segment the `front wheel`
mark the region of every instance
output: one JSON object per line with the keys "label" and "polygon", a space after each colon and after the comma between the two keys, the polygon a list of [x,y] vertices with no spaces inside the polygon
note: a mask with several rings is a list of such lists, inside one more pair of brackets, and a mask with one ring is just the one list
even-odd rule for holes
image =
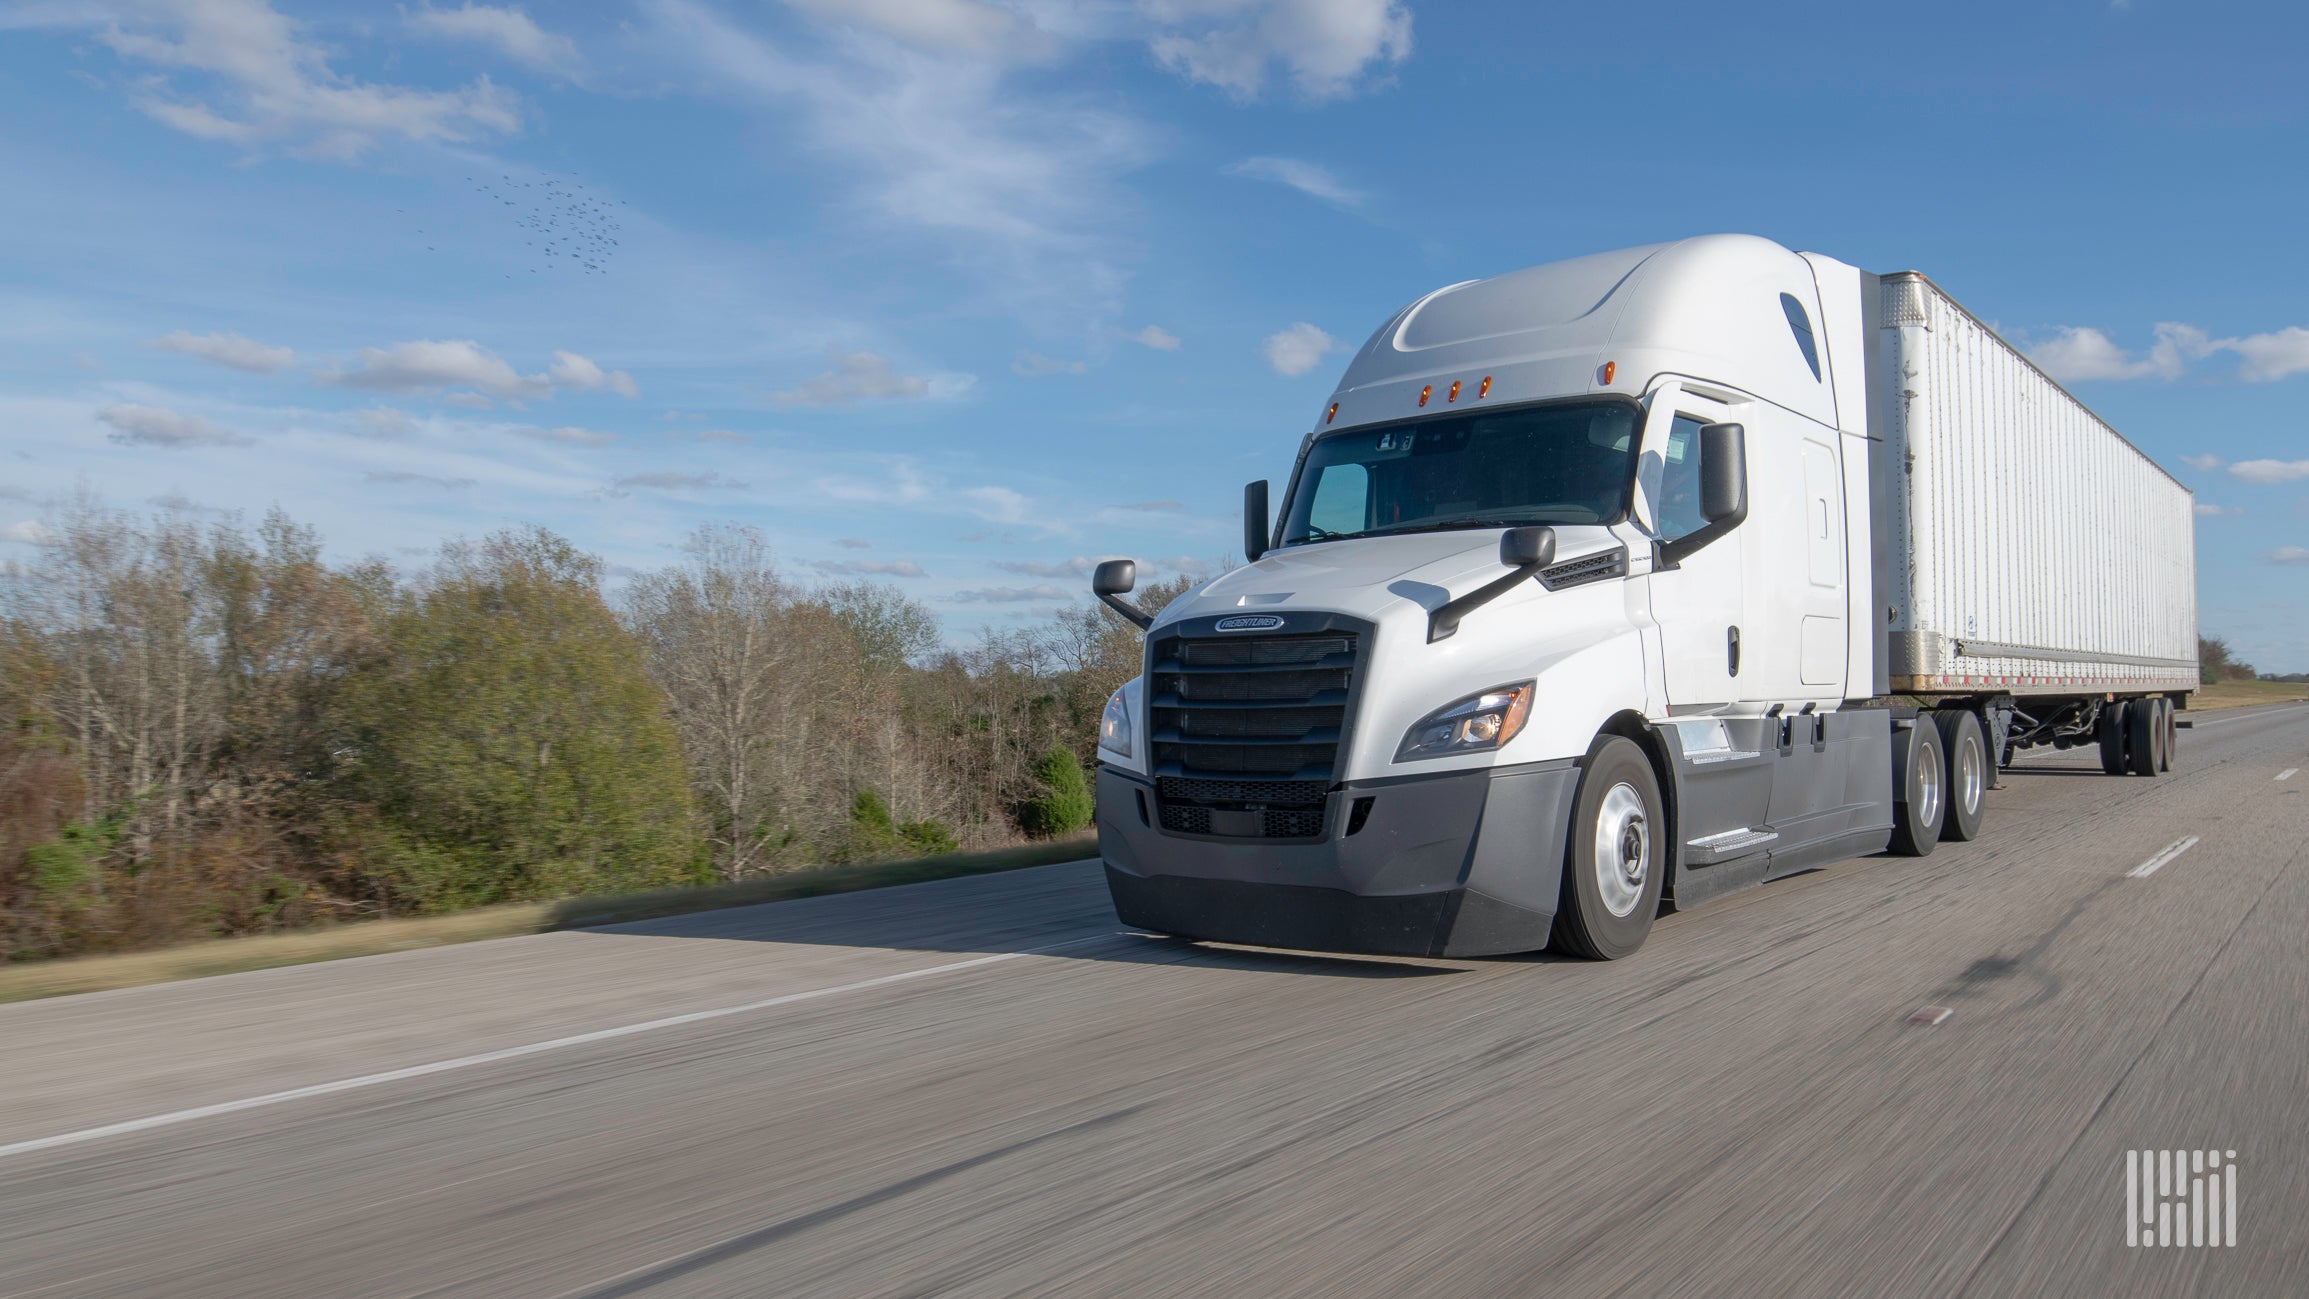
{"label": "front wheel", "polygon": [[1645,941],[1659,907],[1667,845],[1661,795],[1653,769],[1638,745],[1617,735],[1605,739],[1591,755],[1576,798],[1561,894],[1549,948],[1593,959],[1616,959],[1634,953]]}

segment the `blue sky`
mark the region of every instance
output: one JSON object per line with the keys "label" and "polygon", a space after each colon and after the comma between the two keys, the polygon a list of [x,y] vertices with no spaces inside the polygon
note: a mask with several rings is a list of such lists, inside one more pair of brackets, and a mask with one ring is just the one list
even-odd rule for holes
{"label": "blue sky", "polygon": [[416,563],[443,539],[525,520],[552,525],[625,569],[662,565],[696,523],[731,518],[760,526],[797,577],[887,579],[936,608],[956,640],[1078,599],[1093,557],[1131,553],[1164,574],[1218,564],[1237,547],[1240,483],[1280,476],[1351,347],[1405,300],[1440,284],[1587,252],[1718,230],[1750,231],[1877,270],[1922,269],[2025,347],[2198,493],[2201,623],[2267,670],[2309,670],[2309,149],[2308,22],[2297,7],[2155,1],[1914,7],[1423,3],[1419,0],[755,0],[665,0],[545,8],[195,0],[89,3],[0,3],[0,558],[27,556],[45,500],[86,485],[117,505],[259,512],[276,503],[323,530],[336,553]]}

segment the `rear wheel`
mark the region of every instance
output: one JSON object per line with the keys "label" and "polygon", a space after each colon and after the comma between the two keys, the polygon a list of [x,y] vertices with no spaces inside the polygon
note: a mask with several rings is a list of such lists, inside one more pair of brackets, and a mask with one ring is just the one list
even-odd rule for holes
{"label": "rear wheel", "polygon": [[2169,772],[2173,769],[2175,752],[2177,748],[2177,708],[2171,697],[2164,697],[2158,703],[2162,722],[2159,771]]}
{"label": "rear wheel", "polygon": [[2126,769],[2139,776],[2153,777],[2159,773],[2158,747],[2162,729],[2154,698],[2143,698],[2131,701],[2125,723]]}
{"label": "rear wheel", "polygon": [[1667,844],[1661,797],[1655,775],[1641,748],[1623,737],[1606,737],[1591,755],[1576,798],[1561,894],[1549,948],[1594,959],[1616,959],[1631,954],[1643,944],[1659,907]]}
{"label": "rear wheel", "polygon": [[2101,711],[2097,735],[2103,772],[2109,775],[2123,775],[2127,772],[2126,753],[2126,739],[2131,703],[2125,700],[2115,700],[2107,703]]}
{"label": "rear wheel", "polygon": [[1977,714],[1965,709],[1943,709],[1933,715],[1945,753],[1947,773],[1945,798],[1947,805],[1938,838],[1945,841],[1962,842],[1976,838],[1981,822],[1985,792],[1989,779],[1986,738]]}
{"label": "rear wheel", "polygon": [[1919,715],[1906,733],[1910,738],[1905,787],[1895,806],[1895,824],[1888,848],[1898,855],[1920,857],[1929,854],[1940,838],[1947,802],[1945,795],[1947,773],[1940,729],[1929,715]]}

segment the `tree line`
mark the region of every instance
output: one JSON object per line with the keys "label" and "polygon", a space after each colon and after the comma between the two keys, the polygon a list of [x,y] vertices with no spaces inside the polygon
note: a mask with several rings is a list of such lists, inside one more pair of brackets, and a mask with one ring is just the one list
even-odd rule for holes
{"label": "tree line", "polygon": [[[533,526],[449,544],[422,570],[404,575],[381,560],[331,564],[315,531],[275,510],[254,529],[171,514],[138,517],[83,500],[53,518],[34,558],[0,570],[0,960],[21,960],[495,903],[729,880],[826,864],[989,847],[1082,829],[1090,817],[1084,779],[1100,706],[1139,666],[1137,630],[1093,604],[959,647],[941,645],[931,612],[887,584],[803,584],[781,570],[758,532],[735,524],[699,528],[675,562],[609,590],[601,560]],[[1140,593],[1155,608],[1187,586],[1182,579]]]}

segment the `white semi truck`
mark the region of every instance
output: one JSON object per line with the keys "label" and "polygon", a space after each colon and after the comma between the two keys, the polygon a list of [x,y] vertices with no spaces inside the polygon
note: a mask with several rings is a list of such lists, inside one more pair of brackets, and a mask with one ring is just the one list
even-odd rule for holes
{"label": "white semi truck", "polygon": [[1096,824],[1113,900],[1124,922],[1184,937],[1317,950],[1448,956],[1554,949],[1605,959],[1636,951],[1663,905],[1682,909],[1815,865],[1886,850],[1915,856],[1980,833],[1986,794],[2017,749],[2097,745],[2105,771],[2151,778],[2170,766],[2175,715],[2198,683],[2190,493],[1920,274],[1877,275],[1759,238],[1724,234],[1579,258],[1438,289],[1399,311],[1359,351],[1303,441],[1273,527],[1263,481],[1246,489],[1245,565],[1191,590],[1150,618],[1126,598],[1136,574],[1127,560],[1101,565],[1093,590],[1146,631],[1144,673],[1116,692],[1101,722]]}

